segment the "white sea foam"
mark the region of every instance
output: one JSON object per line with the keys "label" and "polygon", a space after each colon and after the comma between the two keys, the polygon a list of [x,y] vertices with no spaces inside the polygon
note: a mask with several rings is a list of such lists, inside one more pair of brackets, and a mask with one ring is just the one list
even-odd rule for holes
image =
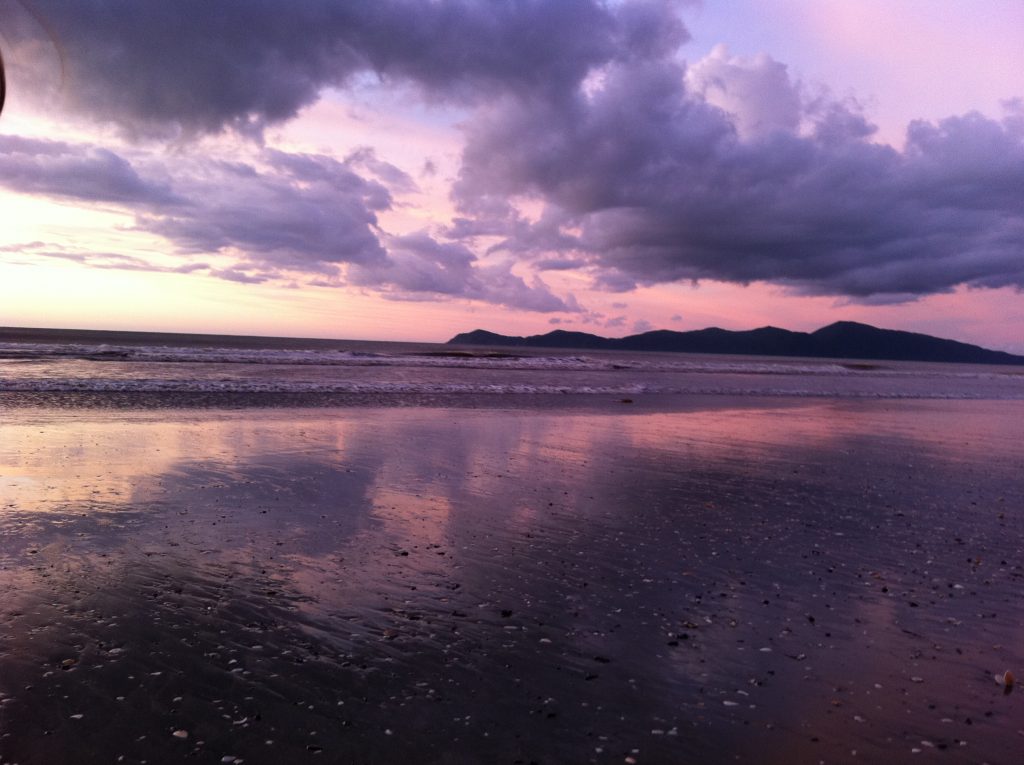
{"label": "white sea foam", "polygon": [[[675,372],[694,374],[872,376],[920,376],[921,370],[908,371],[886,366],[887,362],[878,362],[867,366],[849,365],[833,360],[803,360],[767,361],[761,358],[751,359],[693,357],[681,354],[678,359],[666,359],[663,353],[654,358],[642,353],[607,355],[550,354],[481,354],[458,351],[425,353],[379,353],[331,349],[304,349],[147,346],[141,345],[0,343],[0,361],[40,361],[68,359],[105,362],[179,364],[226,364],[316,366],[360,366],[529,370]],[[929,369],[925,374],[968,378],[1002,375],[1006,372],[953,371]]]}
{"label": "white sea foam", "polygon": [[639,384],[617,385],[557,385],[394,382],[242,380],[69,378],[57,380],[36,379],[10,380],[0,379],[0,392],[71,393],[171,393],[302,394],[403,395],[601,395],[623,397],[646,395],[718,395],[817,398],[932,399],[968,400],[977,399],[1024,399],[1024,390],[1000,395],[969,390],[915,391],[893,389],[845,390],[803,388],[708,386],[666,386]]}
{"label": "white sea foam", "polygon": [[610,362],[573,355],[529,356],[474,354],[454,355],[415,353],[377,353],[330,349],[245,349],[210,347],[139,346],[112,346],[108,345],[0,343],[0,359],[15,360],[52,360],[73,358],[81,360],[162,363],[346,366],[486,367],[495,368],[548,369],[611,369],[614,365]]}
{"label": "white sea foam", "polygon": [[352,347],[299,348],[102,344],[76,343],[0,343],[0,392],[55,393],[67,392],[104,393],[352,394],[376,396],[474,394],[493,396],[558,394],[603,395],[628,398],[644,394],[661,394],[859,398],[1024,399],[1024,376],[1019,368],[890,362],[850,363],[828,359],[796,359],[678,354],[591,352],[530,349],[510,352],[482,353],[433,346],[403,346],[385,343],[352,343]]}
{"label": "white sea foam", "polygon": [[157,379],[68,378],[59,380],[45,379],[0,380],[0,392],[167,392],[284,393],[379,394],[595,394],[634,395],[647,392],[662,392],[644,385],[601,386],[579,385],[477,384],[412,382],[303,381],[263,380],[223,380]]}

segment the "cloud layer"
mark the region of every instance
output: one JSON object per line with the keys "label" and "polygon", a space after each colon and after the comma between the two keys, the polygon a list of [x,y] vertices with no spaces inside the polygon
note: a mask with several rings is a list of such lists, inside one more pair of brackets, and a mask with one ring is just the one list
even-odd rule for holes
{"label": "cloud layer", "polygon": [[[455,196],[469,217],[500,211],[483,230],[505,230],[509,251],[532,251],[552,264],[552,252],[573,255],[594,273],[596,285],[612,291],[676,280],[769,281],[809,293],[840,295],[867,300],[905,300],[963,285],[1024,287],[1024,132],[1019,104],[1001,122],[976,114],[910,125],[904,151],[869,141],[873,130],[854,105],[819,99],[793,104],[798,90],[771,59],[724,62],[715,54],[690,77],[676,61],[628,62],[607,67],[599,85],[559,100],[508,97],[494,104],[470,126]],[[513,210],[499,208],[502,199],[532,197],[548,206],[539,226],[525,226]],[[694,81],[713,82],[714,98],[686,87]],[[756,82],[757,99],[747,95]]]}
{"label": "cloud layer", "polygon": [[[74,261],[94,268],[179,273],[202,272],[218,278],[246,284],[303,279],[314,286],[352,285],[371,288],[392,299],[411,300],[464,298],[540,312],[581,310],[574,299],[555,296],[538,276],[529,282],[512,272],[512,261],[481,263],[475,254],[459,243],[437,241],[426,232],[390,237],[378,228],[377,213],[393,207],[392,188],[407,192],[416,186],[406,174],[362,148],[341,161],[325,156],[264,149],[250,162],[175,156],[163,161],[131,159],[91,145],[0,136],[0,187],[125,212],[133,217],[133,229],[166,239],[182,264],[168,267],[131,255],[90,251],[37,242],[1,247],[1,252]],[[194,260],[214,256],[212,262]]]}
{"label": "cloud layer", "polygon": [[[366,77],[466,110],[460,171],[450,192],[459,209],[457,219],[400,237],[381,231],[379,216],[393,207],[395,194],[416,194],[411,176],[365,149],[343,158],[260,149],[257,160],[242,162],[193,157],[179,163],[143,159],[95,146],[0,137],[0,183],[17,191],[121,206],[133,214],[136,228],[166,238],[181,253],[234,257],[210,273],[238,281],[261,281],[285,272],[311,275],[326,284],[346,282],[401,298],[459,296],[541,311],[580,311],[574,298],[556,296],[536,273],[573,270],[588,274],[595,288],[614,292],[679,280],[765,281],[800,292],[879,302],[908,300],[958,287],[1024,287],[1024,116],[1020,101],[1010,103],[1002,120],[973,113],[909,125],[904,148],[872,142],[873,127],[855,102],[793,80],[784,64],[770,56],[738,57],[719,47],[701,62],[683,62],[687,33],[671,0],[509,0],[351,0],[296,0],[285,9],[271,1],[143,3],[132,0],[38,0],[67,58],[69,108],[141,140],[155,136],[179,139],[232,131],[259,138],[266,126],[293,118],[327,88],[355,87]],[[38,43],[22,30],[20,46]]]}
{"label": "cloud layer", "polygon": [[683,26],[669,11],[669,3],[649,0],[612,6],[598,0],[518,0],[514,2],[483,0],[373,0],[294,0],[285,8],[272,0],[251,0],[239,3],[211,3],[204,0],[177,0],[173,3],[140,3],[133,0],[38,0],[39,16],[48,20],[67,57],[68,93],[73,107],[101,121],[115,123],[135,134],[206,133],[228,127],[257,132],[268,124],[289,119],[318,98],[323,87],[347,85],[364,72],[397,83],[412,83],[437,98],[473,103],[496,91],[558,93],[573,89],[592,68],[622,57],[659,55],[676,48],[686,35]]}

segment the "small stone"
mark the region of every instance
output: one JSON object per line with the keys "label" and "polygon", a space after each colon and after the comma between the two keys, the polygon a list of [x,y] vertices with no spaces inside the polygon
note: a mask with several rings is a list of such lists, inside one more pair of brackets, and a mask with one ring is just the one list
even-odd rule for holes
{"label": "small stone", "polygon": [[180,730],[175,730],[172,734],[173,737],[181,739],[186,739],[189,735],[187,731],[182,729],[178,729]]}

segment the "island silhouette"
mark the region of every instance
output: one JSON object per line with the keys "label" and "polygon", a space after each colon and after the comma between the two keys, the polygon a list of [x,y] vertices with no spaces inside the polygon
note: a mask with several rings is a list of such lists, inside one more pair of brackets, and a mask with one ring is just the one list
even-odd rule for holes
{"label": "island silhouette", "polygon": [[619,338],[608,338],[584,332],[557,330],[541,335],[509,336],[478,329],[456,335],[447,344],[512,347],[558,348],[778,356],[990,364],[1024,365],[1024,357],[961,342],[918,333],[880,328],[852,321],[839,321],[809,333],[767,326],[751,330],[735,331],[714,327],[691,331],[655,330]]}

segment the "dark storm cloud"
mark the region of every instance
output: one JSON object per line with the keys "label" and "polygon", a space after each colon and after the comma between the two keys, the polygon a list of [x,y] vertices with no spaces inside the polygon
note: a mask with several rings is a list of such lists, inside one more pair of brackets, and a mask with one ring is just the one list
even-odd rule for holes
{"label": "dark storm cloud", "polygon": [[275,0],[142,2],[135,0],[38,0],[38,16],[47,20],[64,52],[68,97],[75,108],[134,133],[215,132],[227,126],[250,132],[294,116],[317,99],[323,87],[343,85],[362,72],[423,87],[430,97],[472,102],[496,90],[553,93],[572,89],[593,67],[615,59],[664,54],[680,45],[686,34],[665,0],[609,5],[596,0],[295,0],[284,5]]}
{"label": "dark storm cloud", "polygon": [[[740,135],[740,119],[686,89],[683,68],[667,60],[613,65],[598,85],[563,99],[506,97],[492,105],[468,127],[462,170],[453,194],[462,207],[481,216],[499,200],[526,194],[547,203],[546,227],[555,214],[562,216],[562,237],[574,230],[570,247],[550,237],[530,244],[547,259],[559,251],[585,253],[597,267],[596,285],[614,291],[631,289],[634,284],[710,279],[744,283],[761,280],[784,284],[801,291],[876,300],[903,300],[964,285],[1024,287],[1024,128],[1016,115],[1001,122],[975,114],[909,126],[905,152],[865,140],[873,131],[854,107],[834,102],[809,104],[802,117],[806,129],[794,133],[791,115],[774,116],[775,126],[754,119],[749,135]],[[515,227],[505,222],[510,251],[524,249]]]}

